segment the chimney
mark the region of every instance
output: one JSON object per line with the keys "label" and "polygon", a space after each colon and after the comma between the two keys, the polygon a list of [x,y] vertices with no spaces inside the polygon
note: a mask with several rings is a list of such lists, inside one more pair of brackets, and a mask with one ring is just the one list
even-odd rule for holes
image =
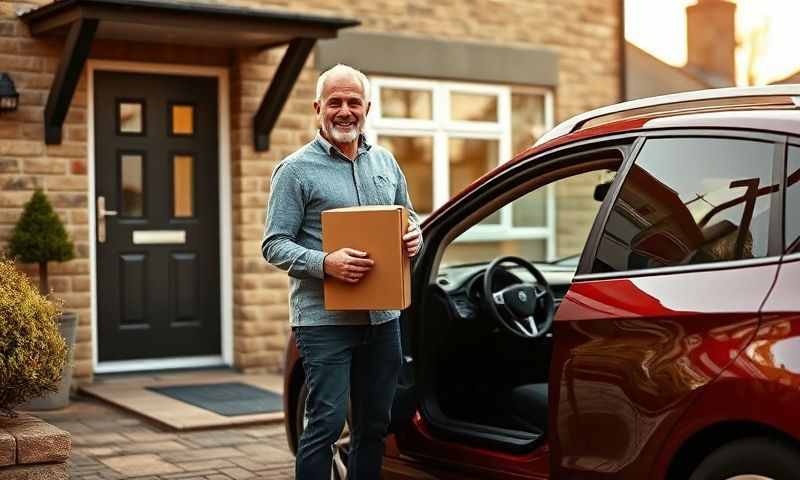
{"label": "chimney", "polygon": [[726,0],[698,0],[697,4],[686,7],[687,21],[687,36],[688,58],[686,68],[700,75],[716,87],[735,85],[736,78],[735,61],[735,17],[736,5]]}

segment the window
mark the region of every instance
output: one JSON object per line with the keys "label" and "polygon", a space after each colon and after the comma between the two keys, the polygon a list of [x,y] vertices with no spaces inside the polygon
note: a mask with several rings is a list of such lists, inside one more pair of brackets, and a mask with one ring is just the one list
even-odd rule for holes
{"label": "window", "polygon": [[[552,93],[543,89],[378,77],[372,79],[372,107],[368,120],[368,133],[370,140],[387,148],[394,154],[407,179],[411,199],[417,212],[424,217],[481,176],[526,147],[532,145],[539,136],[552,127]],[[497,242],[530,234],[529,240],[543,246],[548,258],[555,258],[555,190],[548,188],[525,203],[514,203],[486,218],[467,235],[459,238],[459,242]]]}
{"label": "window", "polygon": [[599,245],[593,272],[608,272],[685,265],[763,257],[767,255],[771,193],[776,190],[772,182],[773,145],[767,142],[699,137],[695,138],[655,138],[647,140],[624,182],[622,190],[613,207]]}
{"label": "window", "polygon": [[788,149],[785,213],[785,231],[786,253],[800,253],[800,147],[792,145],[790,145]]}
{"label": "window", "polygon": [[[488,262],[501,256],[511,255],[521,257],[532,262],[540,262],[552,259],[554,255],[547,249],[552,246],[562,266],[577,266],[577,259],[583,250],[585,242],[603,199],[597,192],[613,181],[615,170],[602,169],[588,171],[558,180],[547,186],[529,192],[511,202],[514,229],[501,236],[480,241],[461,242],[457,240],[446,247],[441,267],[481,262]],[[543,224],[547,214],[545,197],[549,187],[557,192],[559,200],[555,214],[558,234],[556,239],[548,236],[545,228],[532,226]],[[474,236],[474,230],[479,229],[497,215],[496,211],[461,234],[460,238]]]}

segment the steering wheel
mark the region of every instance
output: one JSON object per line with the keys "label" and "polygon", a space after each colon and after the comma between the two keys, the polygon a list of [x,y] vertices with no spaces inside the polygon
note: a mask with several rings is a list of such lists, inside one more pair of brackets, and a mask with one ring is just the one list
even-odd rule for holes
{"label": "steering wheel", "polygon": [[[483,285],[483,300],[492,316],[505,328],[512,333],[523,338],[536,338],[545,334],[551,327],[555,313],[555,300],[553,292],[543,275],[529,262],[521,258],[513,256],[499,257],[491,262],[484,274]],[[521,282],[507,287],[497,292],[491,291],[494,278],[501,265],[506,263],[512,263],[525,269],[532,274],[536,281],[533,285]]]}

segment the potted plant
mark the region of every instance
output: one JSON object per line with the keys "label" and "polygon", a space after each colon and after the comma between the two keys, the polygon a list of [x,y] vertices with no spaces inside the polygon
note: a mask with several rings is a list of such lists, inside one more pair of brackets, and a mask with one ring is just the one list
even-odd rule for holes
{"label": "potted plant", "polygon": [[[23,213],[16,225],[9,243],[9,256],[24,263],[36,263],[39,267],[39,292],[44,298],[49,294],[47,262],[54,261],[62,262],[70,260],[74,257],[74,247],[68,237],[63,224],[53,209],[45,194],[40,190],[36,190],[29,201],[25,205]],[[69,403],[74,345],[78,321],[77,314],[73,312],[65,312],[58,315],[58,328],[66,343],[68,350],[68,358],[58,387],[53,394],[32,400],[25,408],[36,409],[47,409],[62,408]]]}
{"label": "potted plant", "polygon": [[0,415],[15,417],[14,408],[27,401],[48,392],[56,391],[67,359],[67,345],[58,330],[57,321],[59,314],[57,305],[47,299],[33,286],[25,275],[16,269],[12,261],[0,258]]}

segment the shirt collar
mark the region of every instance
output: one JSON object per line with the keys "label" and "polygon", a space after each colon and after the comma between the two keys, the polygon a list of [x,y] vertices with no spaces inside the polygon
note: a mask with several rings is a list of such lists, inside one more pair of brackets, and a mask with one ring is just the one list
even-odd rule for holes
{"label": "shirt collar", "polygon": [[[318,130],[314,141],[330,156],[334,156],[337,152],[341,155],[343,155],[337,147],[329,142],[322,136],[320,131]],[[368,151],[373,147],[367,140],[366,136],[362,133],[359,136],[358,154]]]}

